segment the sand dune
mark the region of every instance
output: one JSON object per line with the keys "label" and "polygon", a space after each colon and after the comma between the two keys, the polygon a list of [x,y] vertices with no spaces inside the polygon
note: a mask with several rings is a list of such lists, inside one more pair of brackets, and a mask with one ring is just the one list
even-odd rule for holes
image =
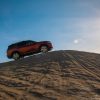
{"label": "sand dune", "polygon": [[44,54],[35,55],[22,59],[5,63],[0,64],[0,100],[100,100],[100,55],[98,54],[84,52],[74,51],[65,51],[61,50],[63,51],[55,51]]}

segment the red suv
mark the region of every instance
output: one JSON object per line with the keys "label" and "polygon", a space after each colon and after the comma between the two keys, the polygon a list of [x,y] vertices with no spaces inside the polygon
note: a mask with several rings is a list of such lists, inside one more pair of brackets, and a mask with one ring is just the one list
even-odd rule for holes
{"label": "red suv", "polygon": [[44,53],[49,51],[53,48],[51,42],[49,41],[44,41],[38,42],[30,40],[26,40],[28,41],[23,41],[12,44],[8,46],[7,52],[7,56],[8,58],[12,58],[16,60],[22,57],[33,54],[37,53],[42,52]]}

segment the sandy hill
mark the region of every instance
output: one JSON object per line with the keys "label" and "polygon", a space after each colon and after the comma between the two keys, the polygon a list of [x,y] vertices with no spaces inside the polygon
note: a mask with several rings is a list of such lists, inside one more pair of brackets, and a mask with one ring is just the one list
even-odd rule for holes
{"label": "sandy hill", "polygon": [[55,51],[44,54],[35,55],[19,60],[0,64],[0,100],[100,100],[100,55],[98,54],[84,52],[74,51],[65,51],[61,50],[63,51]]}

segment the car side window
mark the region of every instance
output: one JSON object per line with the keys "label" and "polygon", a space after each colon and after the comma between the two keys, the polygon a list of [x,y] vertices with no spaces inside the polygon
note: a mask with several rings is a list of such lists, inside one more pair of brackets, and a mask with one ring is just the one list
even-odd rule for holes
{"label": "car side window", "polygon": [[24,41],[17,44],[18,47],[29,46],[33,44],[34,43],[36,42],[30,41]]}
{"label": "car side window", "polygon": [[33,44],[33,42],[29,41],[27,42],[26,43],[27,47],[28,46]]}
{"label": "car side window", "polygon": [[21,47],[25,46],[25,42],[22,42],[18,44],[17,43],[18,47]]}

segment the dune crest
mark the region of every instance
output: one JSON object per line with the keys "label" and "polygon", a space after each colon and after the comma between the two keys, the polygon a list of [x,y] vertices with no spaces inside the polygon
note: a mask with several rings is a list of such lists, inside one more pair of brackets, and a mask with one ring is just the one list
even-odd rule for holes
{"label": "dune crest", "polygon": [[61,50],[62,51],[57,51],[49,52],[45,54],[34,55],[23,59],[0,64],[0,100],[100,100],[100,56],[99,54],[91,53],[86,52]]}

